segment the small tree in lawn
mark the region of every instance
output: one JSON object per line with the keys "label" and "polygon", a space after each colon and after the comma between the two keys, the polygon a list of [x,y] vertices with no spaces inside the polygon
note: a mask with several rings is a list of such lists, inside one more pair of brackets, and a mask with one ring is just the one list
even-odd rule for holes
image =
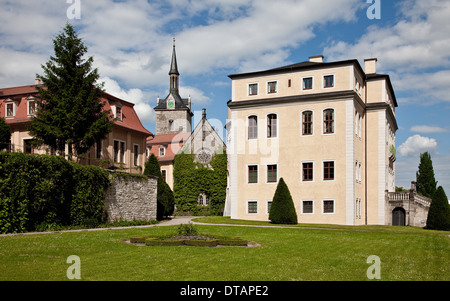
{"label": "small tree in lawn", "polygon": [[418,167],[418,171],[416,172],[417,192],[422,195],[427,197],[432,198],[436,190],[437,182],[435,179],[434,171],[430,154],[426,152],[420,155],[420,162]]}
{"label": "small tree in lawn", "polygon": [[297,216],[291,194],[283,178],[280,178],[278,185],[273,198],[271,206],[269,215],[269,219],[272,223],[281,224],[298,224]]}
{"label": "small tree in lawn", "polygon": [[443,188],[439,186],[434,194],[429,210],[425,229],[446,230],[450,230],[450,209],[447,197]]}
{"label": "small tree in lawn", "polygon": [[2,118],[0,118],[0,150],[3,150],[7,149],[10,142],[11,135],[10,128],[9,124]]}
{"label": "small tree in lawn", "polygon": [[174,210],[174,196],[172,191],[170,187],[164,180],[161,173],[159,163],[155,155],[152,153],[149,159],[145,165],[144,175],[150,175],[158,177],[157,186],[157,219],[160,220],[173,214]]}
{"label": "small tree in lawn", "polygon": [[103,110],[104,103],[101,101],[103,84],[98,84],[99,75],[97,69],[92,69],[93,58],[82,59],[88,49],[77,35],[72,25],[67,24],[59,35],[53,41],[55,53],[46,64],[42,66],[45,75],[37,75],[44,85],[36,87],[40,95],[41,101],[35,117],[31,120],[30,133],[35,137],[38,144],[44,144],[53,148],[61,155],[64,153],[66,145],[68,145],[69,159],[71,161],[73,150],[77,156],[86,153],[95,143],[105,138],[112,128],[113,122],[109,111]]}

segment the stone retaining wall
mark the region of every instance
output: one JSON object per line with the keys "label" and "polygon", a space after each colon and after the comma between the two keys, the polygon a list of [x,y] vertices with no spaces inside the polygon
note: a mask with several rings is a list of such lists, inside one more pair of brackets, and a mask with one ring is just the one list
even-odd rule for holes
{"label": "stone retaining wall", "polygon": [[111,178],[113,183],[108,189],[105,195],[105,214],[106,212],[108,222],[117,221],[121,219],[126,221],[141,220],[146,221],[151,220],[155,220],[157,216],[157,177],[150,176],[143,178],[126,175],[118,175],[111,172]]}

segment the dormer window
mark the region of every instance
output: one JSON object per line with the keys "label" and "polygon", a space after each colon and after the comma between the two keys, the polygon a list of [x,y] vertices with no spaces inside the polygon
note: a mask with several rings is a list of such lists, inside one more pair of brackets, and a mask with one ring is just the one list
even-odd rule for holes
{"label": "dormer window", "polygon": [[123,119],[122,108],[122,104],[118,102],[116,103],[112,103],[111,106],[111,110],[114,116],[118,121],[122,121]]}
{"label": "dormer window", "polygon": [[14,118],[16,114],[17,106],[15,99],[8,98],[10,99],[5,100],[5,117],[8,118]]}
{"label": "dormer window", "polygon": [[37,110],[37,104],[35,99],[31,97],[29,98],[27,98],[27,115],[30,116],[34,116],[36,114]]}
{"label": "dormer window", "polygon": [[121,121],[122,121],[122,108],[117,106],[116,109],[116,118]]}
{"label": "dormer window", "polygon": [[160,157],[164,157],[165,155],[165,150],[166,150],[164,146],[160,146],[159,151],[159,155]]}
{"label": "dormer window", "polygon": [[14,103],[7,103],[6,106],[6,117],[10,117],[10,118],[14,117]]}

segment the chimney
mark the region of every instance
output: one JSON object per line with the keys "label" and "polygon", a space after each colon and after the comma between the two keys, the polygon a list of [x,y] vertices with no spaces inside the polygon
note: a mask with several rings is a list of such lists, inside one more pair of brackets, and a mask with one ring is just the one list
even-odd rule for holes
{"label": "chimney", "polygon": [[324,56],[322,55],[316,55],[318,56],[313,56],[309,57],[309,60],[310,62],[323,63],[323,60]]}
{"label": "chimney", "polygon": [[364,60],[365,64],[365,73],[368,74],[376,74],[376,66],[377,58],[369,58],[371,59],[366,59]]}
{"label": "chimney", "polygon": [[41,80],[38,78],[36,78],[35,81],[35,85],[41,85]]}

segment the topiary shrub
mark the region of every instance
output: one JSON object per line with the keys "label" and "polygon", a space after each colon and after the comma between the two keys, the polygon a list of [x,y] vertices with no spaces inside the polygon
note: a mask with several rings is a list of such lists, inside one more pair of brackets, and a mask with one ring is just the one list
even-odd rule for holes
{"label": "topiary shrub", "polygon": [[297,216],[291,194],[286,184],[281,177],[276,189],[272,202],[269,215],[269,219],[272,223],[279,224],[298,224]]}
{"label": "topiary shrub", "polygon": [[446,230],[450,230],[450,209],[447,197],[443,188],[439,186],[434,194],[428,213],[426,225],[425,229]]}

